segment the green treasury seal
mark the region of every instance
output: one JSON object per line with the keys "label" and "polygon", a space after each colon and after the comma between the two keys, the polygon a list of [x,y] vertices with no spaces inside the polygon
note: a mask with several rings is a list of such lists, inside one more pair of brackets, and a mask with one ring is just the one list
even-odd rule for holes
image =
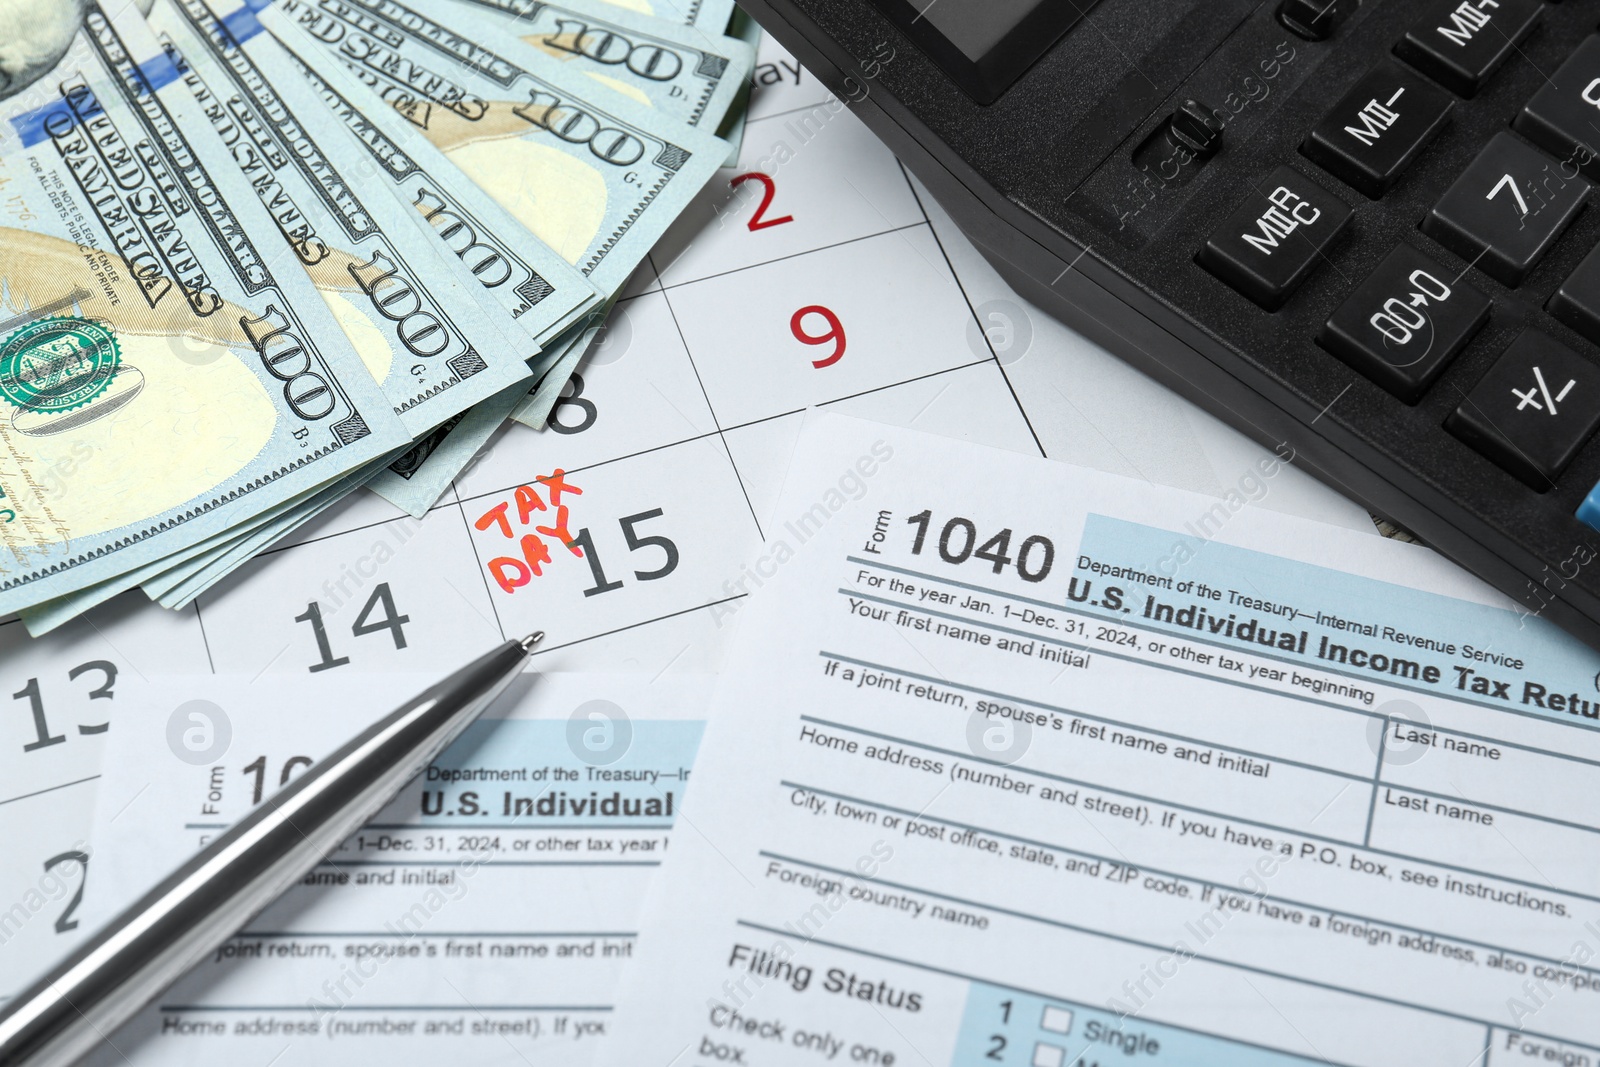
{"label": "green treasury seal", "polygon": [[52,317],[31,322],[0,342],[0,393],[19,407],[42,413],[62,413],[84,405],[107,390],[120,365],[120,348],[110,327],[103,323],[75,317]]}

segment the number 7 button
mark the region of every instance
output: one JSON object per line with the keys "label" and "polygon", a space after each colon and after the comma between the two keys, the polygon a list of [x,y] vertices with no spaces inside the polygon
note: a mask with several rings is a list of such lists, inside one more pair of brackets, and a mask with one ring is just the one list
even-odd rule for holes
{"label": "number 7 button", "polygon": [[1497,133],[1434,206],[1422,224],[1423,232],[1507,286],[1518,286],[1585,205],[1591,184],[1584,177],[1562,173],[1562,168],[1509,133]]}

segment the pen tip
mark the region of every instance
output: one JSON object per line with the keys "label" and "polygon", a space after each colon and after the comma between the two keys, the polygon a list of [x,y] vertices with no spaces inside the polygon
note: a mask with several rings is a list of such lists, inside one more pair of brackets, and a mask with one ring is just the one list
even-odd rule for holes
{"label": "pen tip", "polygon": [[544,639],[544,631],[537,631],[519,640],[519,643],[524,652],[531,651],[534,646]]}

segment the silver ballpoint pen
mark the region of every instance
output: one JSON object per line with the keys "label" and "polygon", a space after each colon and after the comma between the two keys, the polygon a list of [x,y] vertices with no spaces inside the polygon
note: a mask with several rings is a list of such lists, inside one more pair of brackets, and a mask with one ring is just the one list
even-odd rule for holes
{"label": "silver ballpoint pen", "polygon": [[72,954],[0,1010],[0,1067],[50,1067],[74,1063],[246,924],[375,815],[458,736],[510,684],[543,634],[509,641],[437,683],[367,729],[266,801],[100,930]]}

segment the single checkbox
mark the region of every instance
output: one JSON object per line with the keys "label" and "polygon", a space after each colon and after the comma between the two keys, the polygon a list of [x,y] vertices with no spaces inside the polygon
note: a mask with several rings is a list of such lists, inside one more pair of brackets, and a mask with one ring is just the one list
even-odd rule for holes
{"label": "single checkbox", "polygon": [[1067,1009],[1051,1005],[1045,1005],[1039,1027],[1043,1030],[1061,1034],[1069,1034],[1073,1018],[1073,1012]]}

